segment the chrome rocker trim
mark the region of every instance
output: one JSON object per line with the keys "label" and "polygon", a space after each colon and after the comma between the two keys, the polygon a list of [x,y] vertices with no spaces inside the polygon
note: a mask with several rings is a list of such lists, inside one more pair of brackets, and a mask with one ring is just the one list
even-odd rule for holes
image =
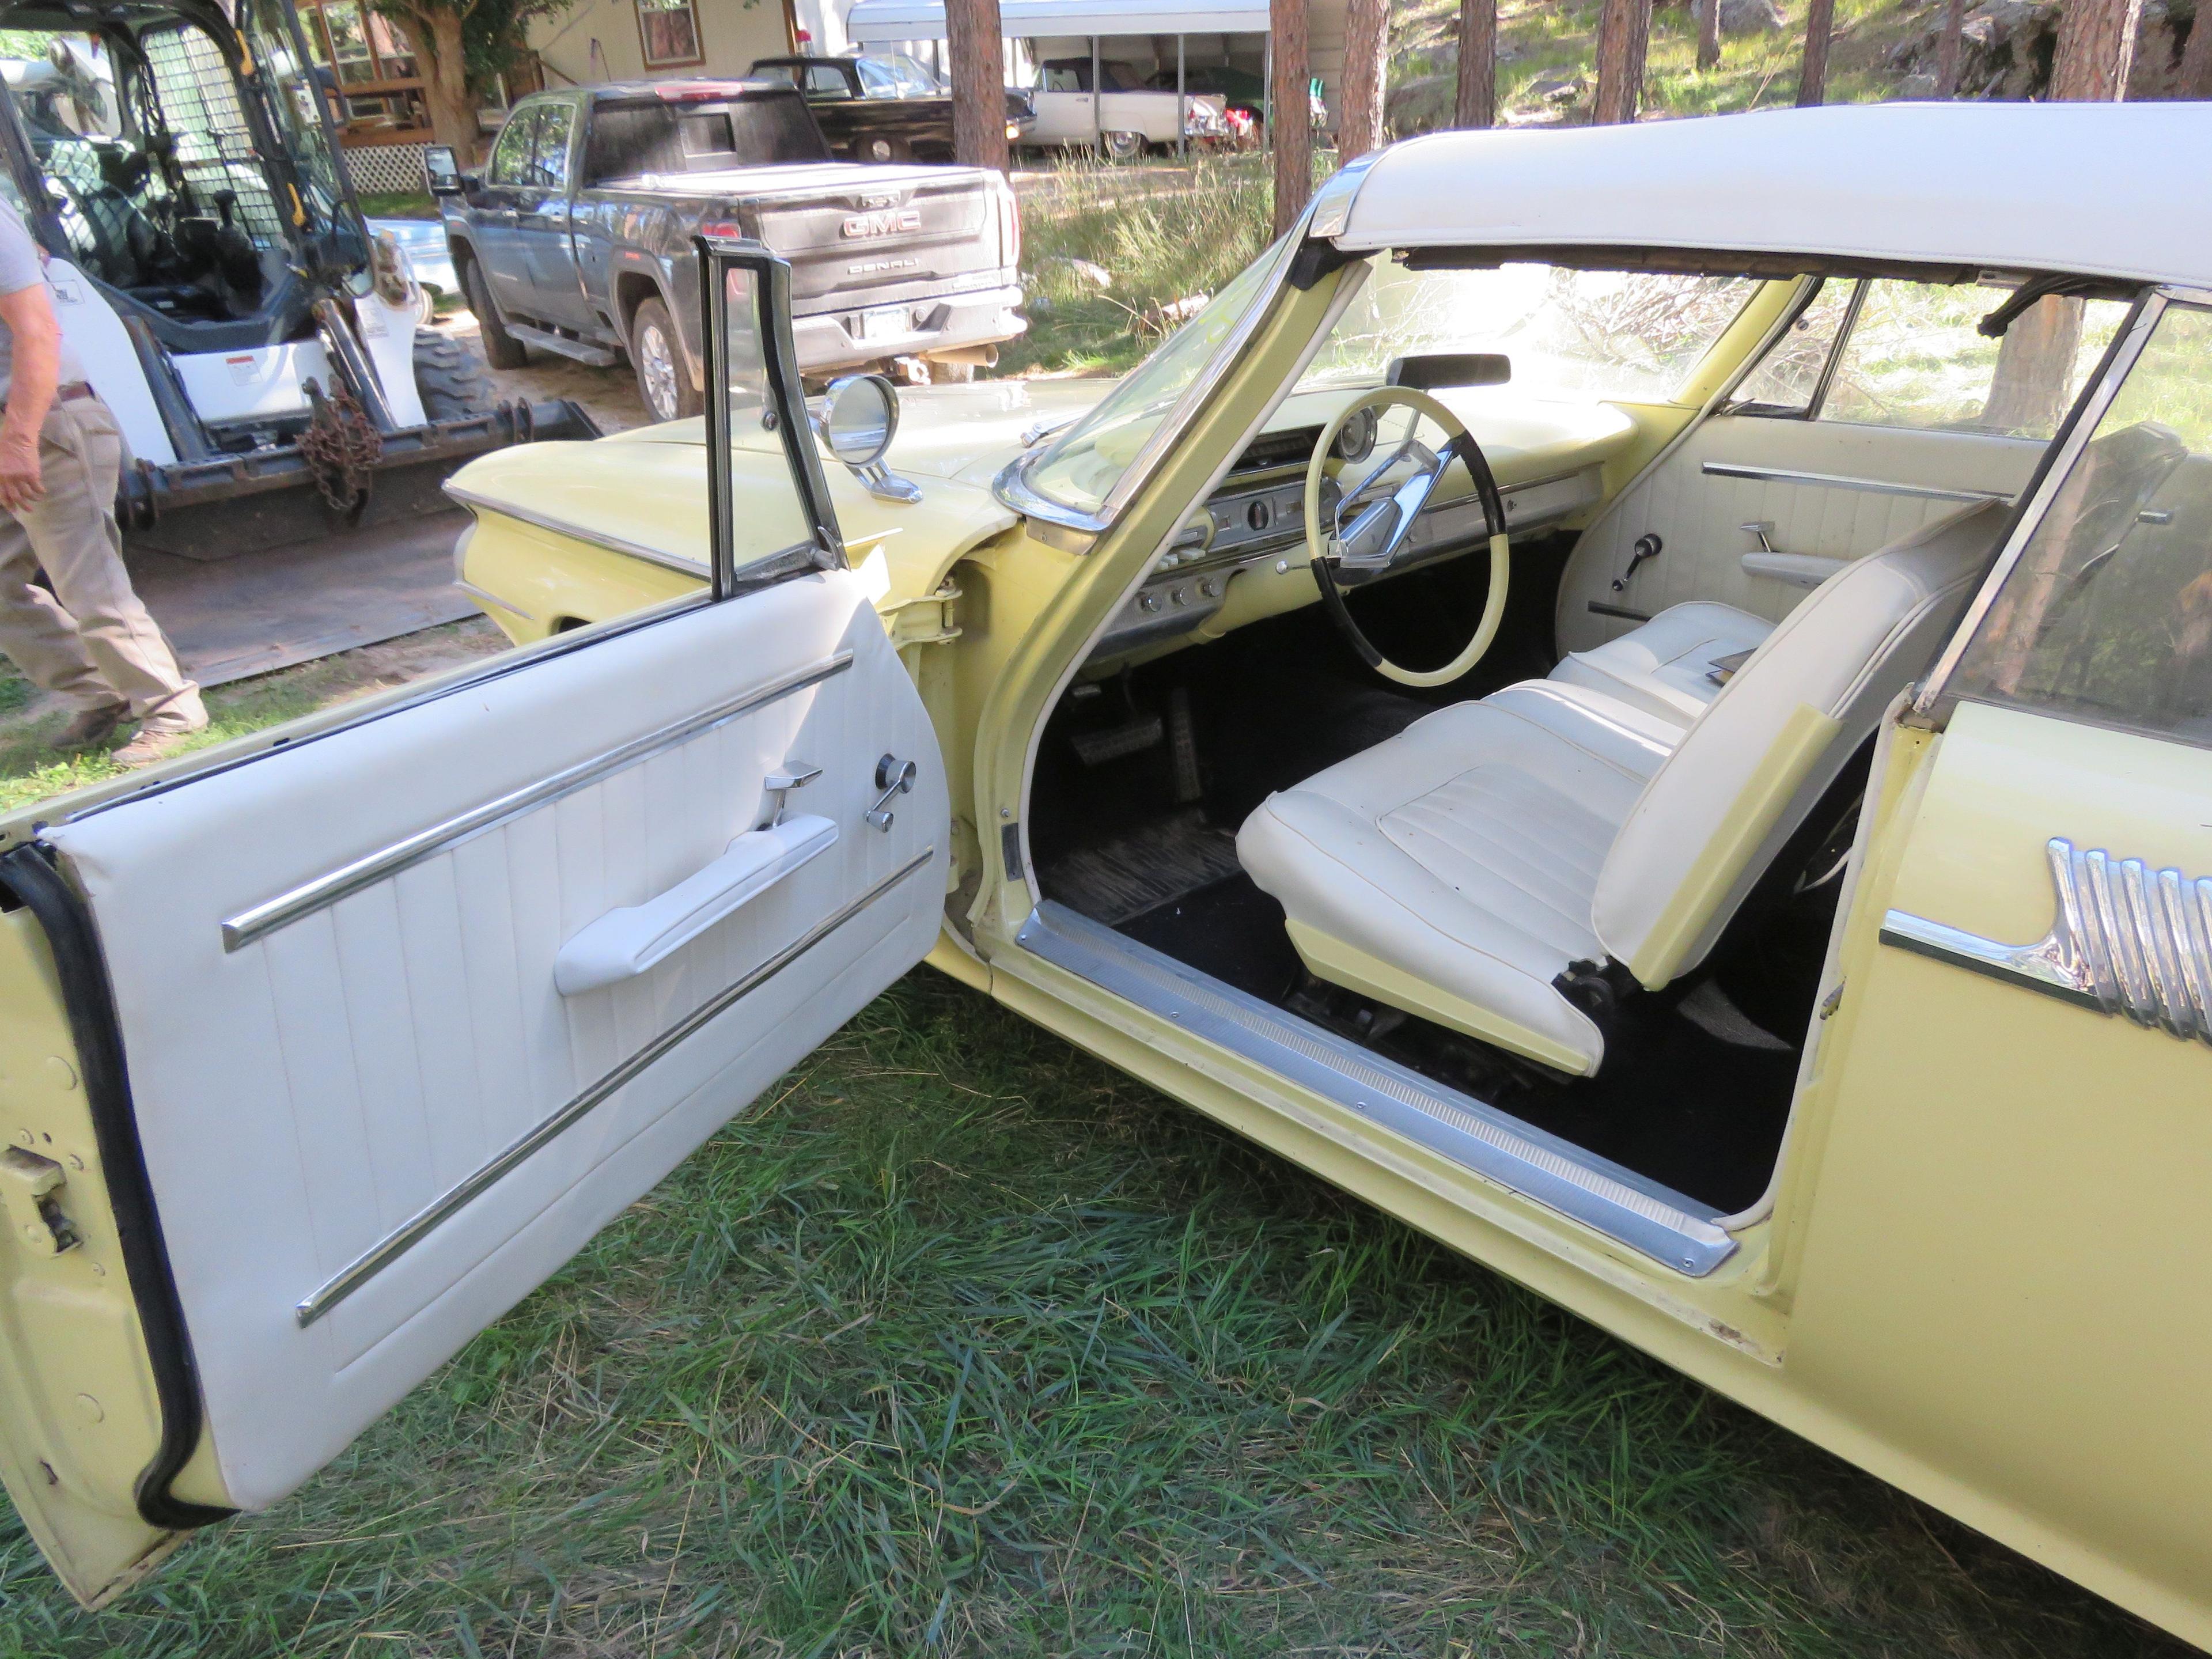
{"label": "chrome rocker trim", "polygon": [[795,961],[933,858],[933,845],[660,1034],[380,1240],[295,1305],[295,1322],[303,1328],[320,1319],[456,1212],[577,1122],[685,1040]]}
{"label": "chrome rocker trim", "polygon": [[2116,860],[2101,848],[2079,852],[2065,838],[2052,838],[2046,847],[2056,893],[2056,915],[2050,933],[2032,945],[2008,945],[1893,908],[1887,912],[1880,935],[1883,943],[2108,1015],[2118,1015],[2182,1039],[2212,1043],[2212,878],[2189,878],[2175,867],[2153,871],[2139,859]]}
{"label": "chrome rocker trim", "polygon": [[791,693],[818,684],[851,667],[853,653],[846,650],[763,685],[757,686],[667,726],[432,826],[230,917],[221,924],[224,950],[228,953],[473,837]]}
{"label": "chrome rocker trim", "polygon": [[1190,1032],[1309,1089],[1511,1191],[1577,1222],[1677,1273],[1703,1278],[1735,1252],[1737,1242],[1714,1222],[1720,1212],[1358,1047],[1049,900],[1039,904],[1018,933],[1017,942],[1037,956]]}

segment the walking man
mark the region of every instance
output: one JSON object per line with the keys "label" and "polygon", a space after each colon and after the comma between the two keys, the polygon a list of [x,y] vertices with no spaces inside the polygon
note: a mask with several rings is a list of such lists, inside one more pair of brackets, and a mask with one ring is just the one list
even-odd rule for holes
{"label": "walking man", "polygon": [[[0,198],[0,647],[33,683],[68,700],[76,712],[55,743],[64,749],[99,746],[127,719],[138,721],[137,732],[112,758],[127,768],[158,760],[208,723],[198,686],[182,676],[168,643],[138,599],[125,572],[114,507],[124,447],[113,416],[84,381],[84,371],[60,331],[40,251],[13,205]],[[33,581],[43,568],[48,587]]]}

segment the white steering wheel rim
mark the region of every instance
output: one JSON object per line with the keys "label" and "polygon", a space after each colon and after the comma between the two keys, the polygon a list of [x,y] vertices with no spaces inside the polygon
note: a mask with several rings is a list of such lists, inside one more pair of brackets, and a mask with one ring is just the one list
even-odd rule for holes
{"label": "white steering wheel rim", "polygon": [[[1474,440],[1457,416],[1431,394],[1413,387],[1382,386],[1363,392],[1350,401],[1325,425],[1309,462],[1303,498],[1307,552],[1317,581],[1328,593],[1334,580],[1326,567],[1328,539],[1321,520],[1321,489],[1339,434],[1349,420],[1364,410],[1407,406],[1439,425],[1463,454],[1478,450]],[[1376,672],[1398,683],[1422,689],[1458,680],[1478,663],[1493,643],[1502,620],[1510,576],[1510,543],[1503,522],[1489,526],[1490,580],[1481,617],[1468,644],[1447,664],[1431,671],[1413,671],[1389,660],[1365,639],[1340,605],[1334,610],[1338,620],[1355,635],[1355,642]]]}

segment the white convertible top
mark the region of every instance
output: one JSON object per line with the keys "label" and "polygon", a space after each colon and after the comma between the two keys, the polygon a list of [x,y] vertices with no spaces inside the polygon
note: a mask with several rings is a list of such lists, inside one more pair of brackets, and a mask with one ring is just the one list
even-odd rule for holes
{"label": "white convertible top", "polygon": [[1340,229],[1317,212],[1315,229],[1348,251],[1442,246],[1609,246],[1800,254],[2103,276],[2212,288],[2212,204],[2204,168],[2212,155],[2212,103],[1954,103],[1841,106],[1585,128],[1454,131],[1409,139],[1380,154],[1357,187]]}

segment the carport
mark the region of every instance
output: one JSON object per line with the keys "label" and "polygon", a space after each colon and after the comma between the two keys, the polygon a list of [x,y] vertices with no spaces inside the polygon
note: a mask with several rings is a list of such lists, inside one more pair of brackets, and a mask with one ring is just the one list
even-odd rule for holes
{"label": "carport", "polygon": [[[1266,88],[1265,127],[1273,133],[1268,0],[1200,0],[1192,5],[1173,0],[1000,0],[1001,25],[1011,64],[1016,46],[1028,58],[1089,52],[1094,143],[1103,139],[1102,41],[1143,40],[1146,54],[1164,67],[1171,50],[1176,79],[1178,135],[1182,135],[1188,116],[1188,73],[1194,46],[1225,65],[1257,70]],[[855,46],[936,45],[947,38],[942,0],[858,0],[846,20],[846,32]],[[1312,61],[1328,85],[1340,50],[1342,0],[1318,0],[1314,5]],[[1188,137],[1178,137],[1178,150],[1188,150]]]}

